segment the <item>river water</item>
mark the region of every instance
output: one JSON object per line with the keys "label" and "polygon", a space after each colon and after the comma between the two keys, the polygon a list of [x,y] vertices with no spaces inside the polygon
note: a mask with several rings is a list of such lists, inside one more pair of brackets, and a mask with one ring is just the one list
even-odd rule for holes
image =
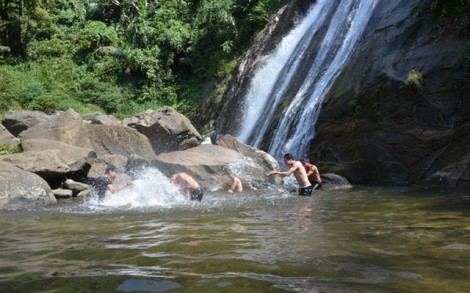
{"label": "river water", "polygon": [[[108,205],[88,201],[71,203],[60,203],[56,206],[27,211],[0,213],[0,292],[470,292],[470,196],[411,191],[405,188],[356,187],[348,190],[320,191],[311,197],[299,197],[285,191],[252,191],[241,194],[206,193],[202,203],[179,200],[145,206],[136,204]],[[152,196],[156,198],[161,196],[157,191]]]}

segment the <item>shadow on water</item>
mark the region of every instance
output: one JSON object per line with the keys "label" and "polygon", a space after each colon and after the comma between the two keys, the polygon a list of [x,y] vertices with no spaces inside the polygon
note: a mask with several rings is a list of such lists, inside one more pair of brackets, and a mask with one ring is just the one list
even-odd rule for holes
{"label": "shadow on water", "polygon": [[311,197],[299,197],[285,191],[273,189],[233,194],[221,192],[207,192],[202,202],[188,202],[166,181],[154,180],[160,175],[154,170],[146,170],[138,180],[143,180],[124,194],[113,194],[118,202],[87,202],[13,213],[0,213],[0,292],[292,292],[467,292],[470,273],[470,225],[468,210],[468,197],[414,191],[404,188],[359,187],[348,190],[320,191]]}

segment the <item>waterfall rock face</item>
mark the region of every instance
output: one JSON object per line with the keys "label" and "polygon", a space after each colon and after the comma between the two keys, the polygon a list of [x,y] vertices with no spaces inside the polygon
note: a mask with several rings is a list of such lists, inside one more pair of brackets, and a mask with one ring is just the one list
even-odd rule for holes
{"label": "waterfall rock face", "polygon": [[429,1],[380,1],[368,25],[363,40],[338,78],[324,103],[316,125],[317,135],[311,144],[310,155],[316,157],[321,167],[348,176],[354,183],[411,184],[419,183],[451,189],[457,188],[470,189],[470,98],[469,78],[462,65],[465,52],[465,42],[455,34],[439,35],[433,27]]}
{"label": "waterfall rock face", "polygon": [[[313,157],[323,172],[331,172],[345,176],[354,183],[400,184],[421,184],[444,187],[448,189],[459,188],[470,189],[470,148],[467,143],[470,138],[470,87],[468,70],[463,67],[467,42],[454,33],[441,34],[437,31],[432,17],[431,0],[398,0],[394,1],[374,1],[365,29],[339,72],[327,88],[317,120],[306,123],[291,124],[288,130],[293,132],[301,128],[312,132],[313,139],[309,139],[308,156]],[[245,54],[230,81],[224,99],[218,104],[203,101],[204,109],[212,109],[204,120],[216,119],[217,132],[236,136],[243,127],[244,119],[258,119],[273,103],[271,99],[258,115],[246,115],[246,97],[250,91],[250,84],[256,72],[266,64],[266,58],[306,12],[306,4],[326,5],[331,2],[319,1],[293,1],[279,12],[255,41],[251,49]],[[280,102],[279,110],[266,122],[268,131],[263,133],[260,141],[255,147],[269,152],[280,118],[293,105],[285,99]],[[335,16],[325,18],[327,24],[319,28],[313,40],[326,36]],[[284,90],[287,96],[295,94],[290,89],[301,86],[297,77]],[[336,9],[345,3],[354,2],[353,14],[367,1],[343,1],[332,9]],[[308,64],[301,64],[294,77],[307,76]],[[305,56],[318,54],[320,44],[313,42]],[[291,114],[294,119],[300,120],[302,112]],[[306,95],[315,95],[315,88],[309,88]],[[274,96],[280,91],[275,89],[269,95]],[[295,147],[300,141],[294,141],[290,144]],[[355,25],[355,20],[351,18],[350,26]],[[254,129],[259,128],[262,124],[257,122]],[[249,99],[257,99],[256,94]]]}
{"label": "waterfall rock face", "polygon": [[[292,1],[292,3],[282,8],[271,20],[262,32],[259,33],[250,49],[240,58],[239,65],[233,75],[223,82],[227,84],[228,89],[224,96],[223,100],[219,102],[213,99],[210,92],[215,91],[213,81],[208,84],[203,98],[201,102],[201,108],[205,109],[201,115],[202,123],[208,123],[212,120],[216,120],[216,125],[217,131],[223,134],[227,134],[236,135],[240,128],[245,116],[245,110],[243,97],[247,94],[254,71],[261,67],[266,63],[265,56],[274,50],[276,46],[289,31],[304,15],[309,6],[317,0],[302,0],[300,1]],[[251,117],[253,120],[257,117]]]}

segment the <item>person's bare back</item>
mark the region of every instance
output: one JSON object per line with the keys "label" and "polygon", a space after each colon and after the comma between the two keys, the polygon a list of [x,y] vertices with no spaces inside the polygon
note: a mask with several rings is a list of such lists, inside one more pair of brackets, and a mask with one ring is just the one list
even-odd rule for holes
{"label": "person's bare back", "polygon": [[187,174],[182,172],[180,172],[175,174],[170,177],[170,181],[179,185],[180,187],[180,191],[188,195],[189,195],[191,200],[196,200],[200,201],[202,200],[203,192],[198,183],[194,178]]}

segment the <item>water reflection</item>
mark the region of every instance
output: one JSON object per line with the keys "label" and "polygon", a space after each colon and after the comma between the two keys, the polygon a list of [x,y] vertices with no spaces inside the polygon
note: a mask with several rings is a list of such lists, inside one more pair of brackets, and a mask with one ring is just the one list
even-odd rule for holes
{"label": "water reflection", "polygon": [[451,197],[434,194],[416,193],[401,189],[358,188],[346,191],[322,191],[311,197],[298,197],[285,192],[231,195],[209,193],[205,201],[194,205],[178,205],[171,207],[127,208],[102,210],[86,209],[82,204],[27,212],[0,213],[0,292],[114,292],[119,291],[174,292],[244,292],[248,288],[255,292],[465,292],[470,274],[470,228],[468,200],[463,197]]}
{"label": "water reflection", "polygon": [[170,281],[162,281],[156,282],[158,281],[140,280],[127,280],[117,288],[118,291],[133,292],[137,291],[154,292],[165,292],[171,290],[177,289],[182,287],[178,283]]}

